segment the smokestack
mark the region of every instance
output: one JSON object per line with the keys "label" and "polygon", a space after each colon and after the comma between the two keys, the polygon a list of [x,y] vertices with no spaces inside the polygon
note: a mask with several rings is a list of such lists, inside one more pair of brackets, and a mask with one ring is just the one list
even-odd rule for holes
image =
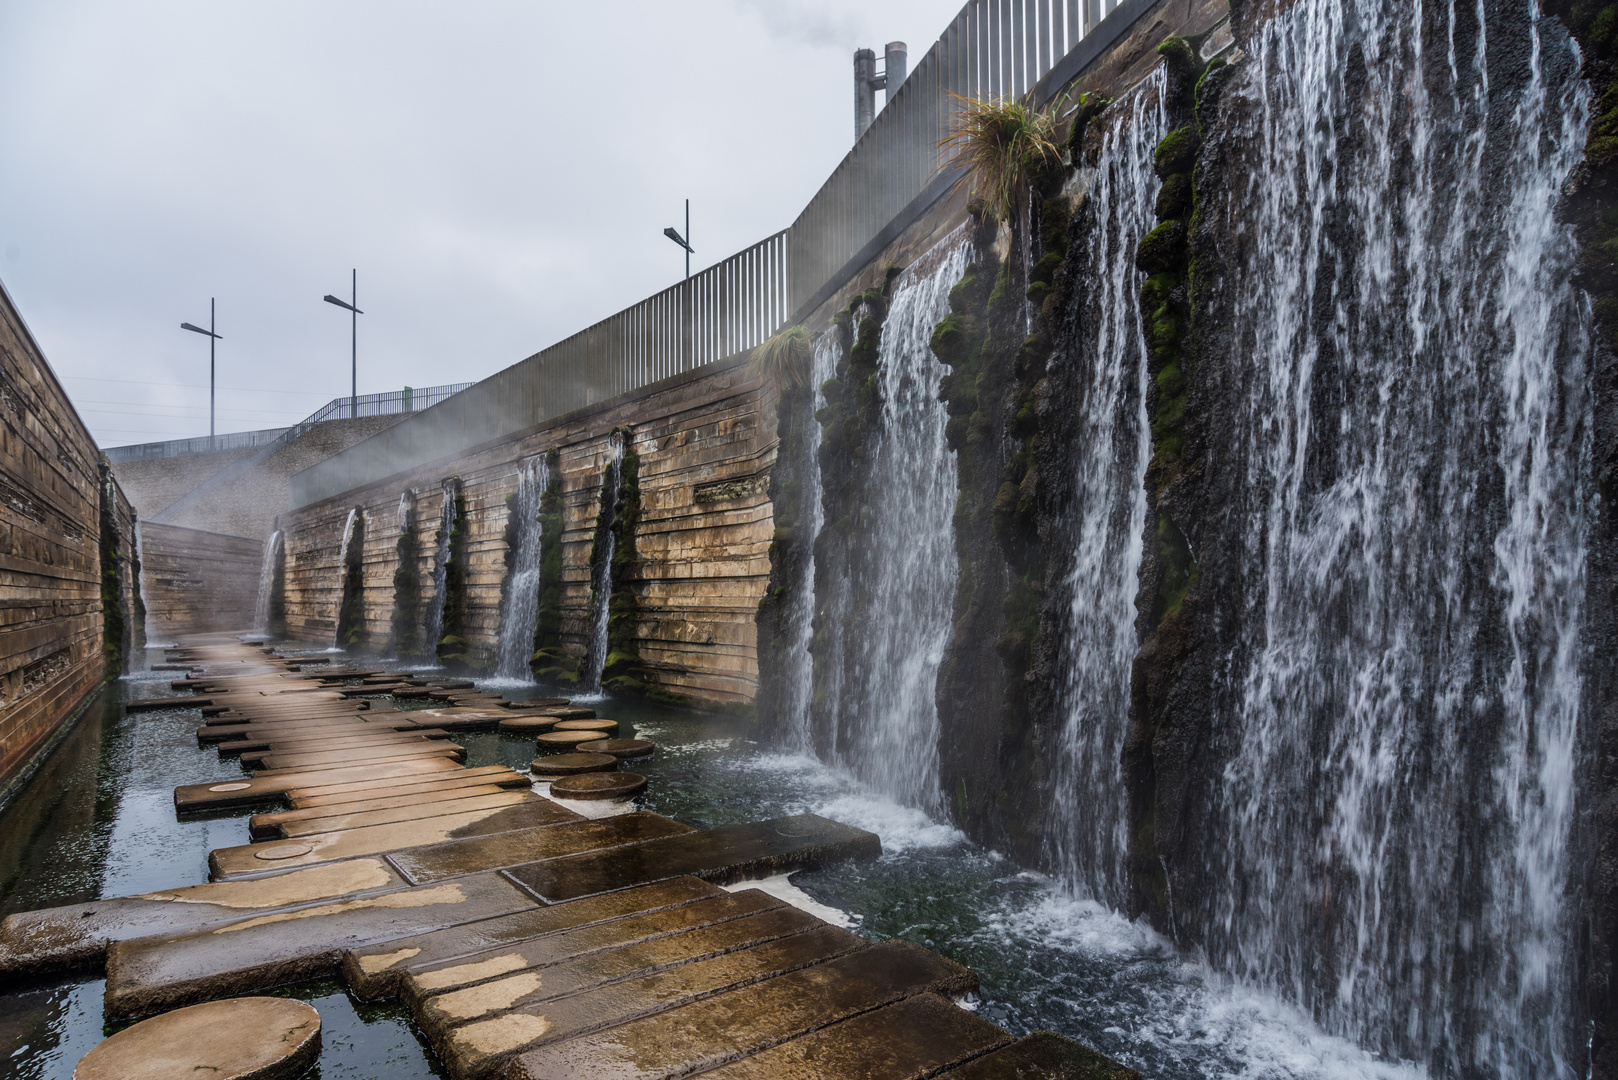
{"label": "smokestack", "polygon": [[884,74],[881,78],[885,93],[885,102],[892,101],[907,76],[907,45],[901,41],[887,43],[885,49]]}
{"label": "smokestack", "polygon": [[874,92],[877,85],[875,71],[875,53],[869,49],[857,49],[854,54],[854,73],[856,142],[875,119]]}

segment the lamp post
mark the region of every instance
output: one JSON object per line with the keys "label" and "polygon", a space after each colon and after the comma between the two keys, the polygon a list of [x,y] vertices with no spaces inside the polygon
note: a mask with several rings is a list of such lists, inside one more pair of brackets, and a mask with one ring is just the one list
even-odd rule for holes
{"label": "lamp post", "polygon": [[210,338],[210,450],[215,449],[215,342],[223,337],[214,332],[215,318],[215,299],[210,297],[210,325],[207,330],[187,322],[182,322],[181,329],[206,335]]}
{"label": "lamp post", "polygon": [[689,214],[689,198],[685,202],[685,235],[670,226],[664,230],[664,235],[683,248],[686,254],[686,265],[685,276],[688,280],[690,276],[690,258],[694,251],[689,242],[690,233]]}
{"label": "lamp post", "polygon": [[357,306],[357,269],[353,269],[351,285],[351,302],[346,302],[330,294],[324,296],[324,301],[351,311],[351,418],[357,418],[357,314],[364,314]]}

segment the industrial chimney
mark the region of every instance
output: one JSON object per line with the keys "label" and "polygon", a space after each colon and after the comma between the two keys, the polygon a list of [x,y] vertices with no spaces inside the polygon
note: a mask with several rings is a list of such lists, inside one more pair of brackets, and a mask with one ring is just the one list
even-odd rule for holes
{"label": "industrial chimney", "polygon": [[907,75],[907,45],[903,42],[890,42],[885,47],[882,74],[877,74],[875,52],[869,49],[855,50],[854,58],[856,141],[874,121],[875,112],[874,91],[880,88],[885,91],[885,103],[892,100]]}

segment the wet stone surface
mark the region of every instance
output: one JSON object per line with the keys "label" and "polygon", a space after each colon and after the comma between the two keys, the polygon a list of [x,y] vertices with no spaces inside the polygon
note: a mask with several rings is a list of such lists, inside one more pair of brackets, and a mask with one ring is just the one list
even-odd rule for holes
{"label": "wet stone surface", "polygon": [[593,772],[576,775],[559,777],[551,785],[550,792],[553,797],[577,800],[626,800],[642,793],[648,786],[647,778],[638,774],[623,772],[604,773]]}
{"label": "wet stone surface", "polygon": [[291,1080],[303,1074],[318,1057],[321,1044],[321,1023],[317,1010],[303,1002],[271,997],[240,997],[200,1004],[172,1011],[123,1029],[98,1045],[78,1063],[74,1080],[170,1080],[181,1077],[206,1077],[210,1080]]}

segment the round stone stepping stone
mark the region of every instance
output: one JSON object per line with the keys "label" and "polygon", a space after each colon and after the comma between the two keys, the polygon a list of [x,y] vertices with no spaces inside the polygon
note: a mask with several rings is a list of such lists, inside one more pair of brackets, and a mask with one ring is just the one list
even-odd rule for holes
{"label": "round stone stepping stone", "polygon": [[595,772],[561,777],[552,783],[550,793],[557,798],[584,800],[627,800],[644,791],[648,785],[646,777],[636,774],[624,772]]}
{"label": "round stone stepping stone", "polygon": [[630,759],[650,756],[655,751],[655,745],[649,741],[634,739],[603,739],[596,741],[578,744],[578,749],[585,752],[610,754],[620,759]]}
{"label": "round stone stepping stone", "polygon": [[537,707],[532,710],[559,719],[583,719],[594,718],[596,714],[593,709],[580,706],[562,705],[564,706],[543,706]]}
{"label": "round stone stepping stone", "polygon": [[556,722],[554,718],[541,716],[518,716],[498,721],[498,730],[503,733],[511,733],[524,734],[550,730]]}
{"label": "round stone stepping stone", "polygon": [[528,699],[513,701],[512,707],[517,708],[567,707],[570,703],[570,699],[552,698],[554,699]]}
{"label": "round stone stepping stone", "polygon": [[531,770],[537,776],[562,776],[611,771],[618,769],[618,759],[611,754],[585,753],[563,753],[533,760]]}
{"label": "round stone stepping stone", "polygon": [[588,731],[606,731],[617,730],[618,722],[604,718],[587,719],[553,720],[554,730],[561,731],[565,730]]}
{"label": "round stone stepping stone", "polygon": [[599,730],[573,731],[551,731],[541,732],[535,739],[541,750],[550,749],[572,748],[582,743],[600,740],[602,736]]}
{"label": "round stone stepping stone", "polygon": [[301,1001],[272,997],[242,997],[213,1001],[182,1008],[142,1021],[102,1041],[78,1062],[73,1080],[172,1080],[177,1077],[207,1077],[211,1080],[285,1080],[302,1075],[319,1056],[321,1022],[316,1009]]}

